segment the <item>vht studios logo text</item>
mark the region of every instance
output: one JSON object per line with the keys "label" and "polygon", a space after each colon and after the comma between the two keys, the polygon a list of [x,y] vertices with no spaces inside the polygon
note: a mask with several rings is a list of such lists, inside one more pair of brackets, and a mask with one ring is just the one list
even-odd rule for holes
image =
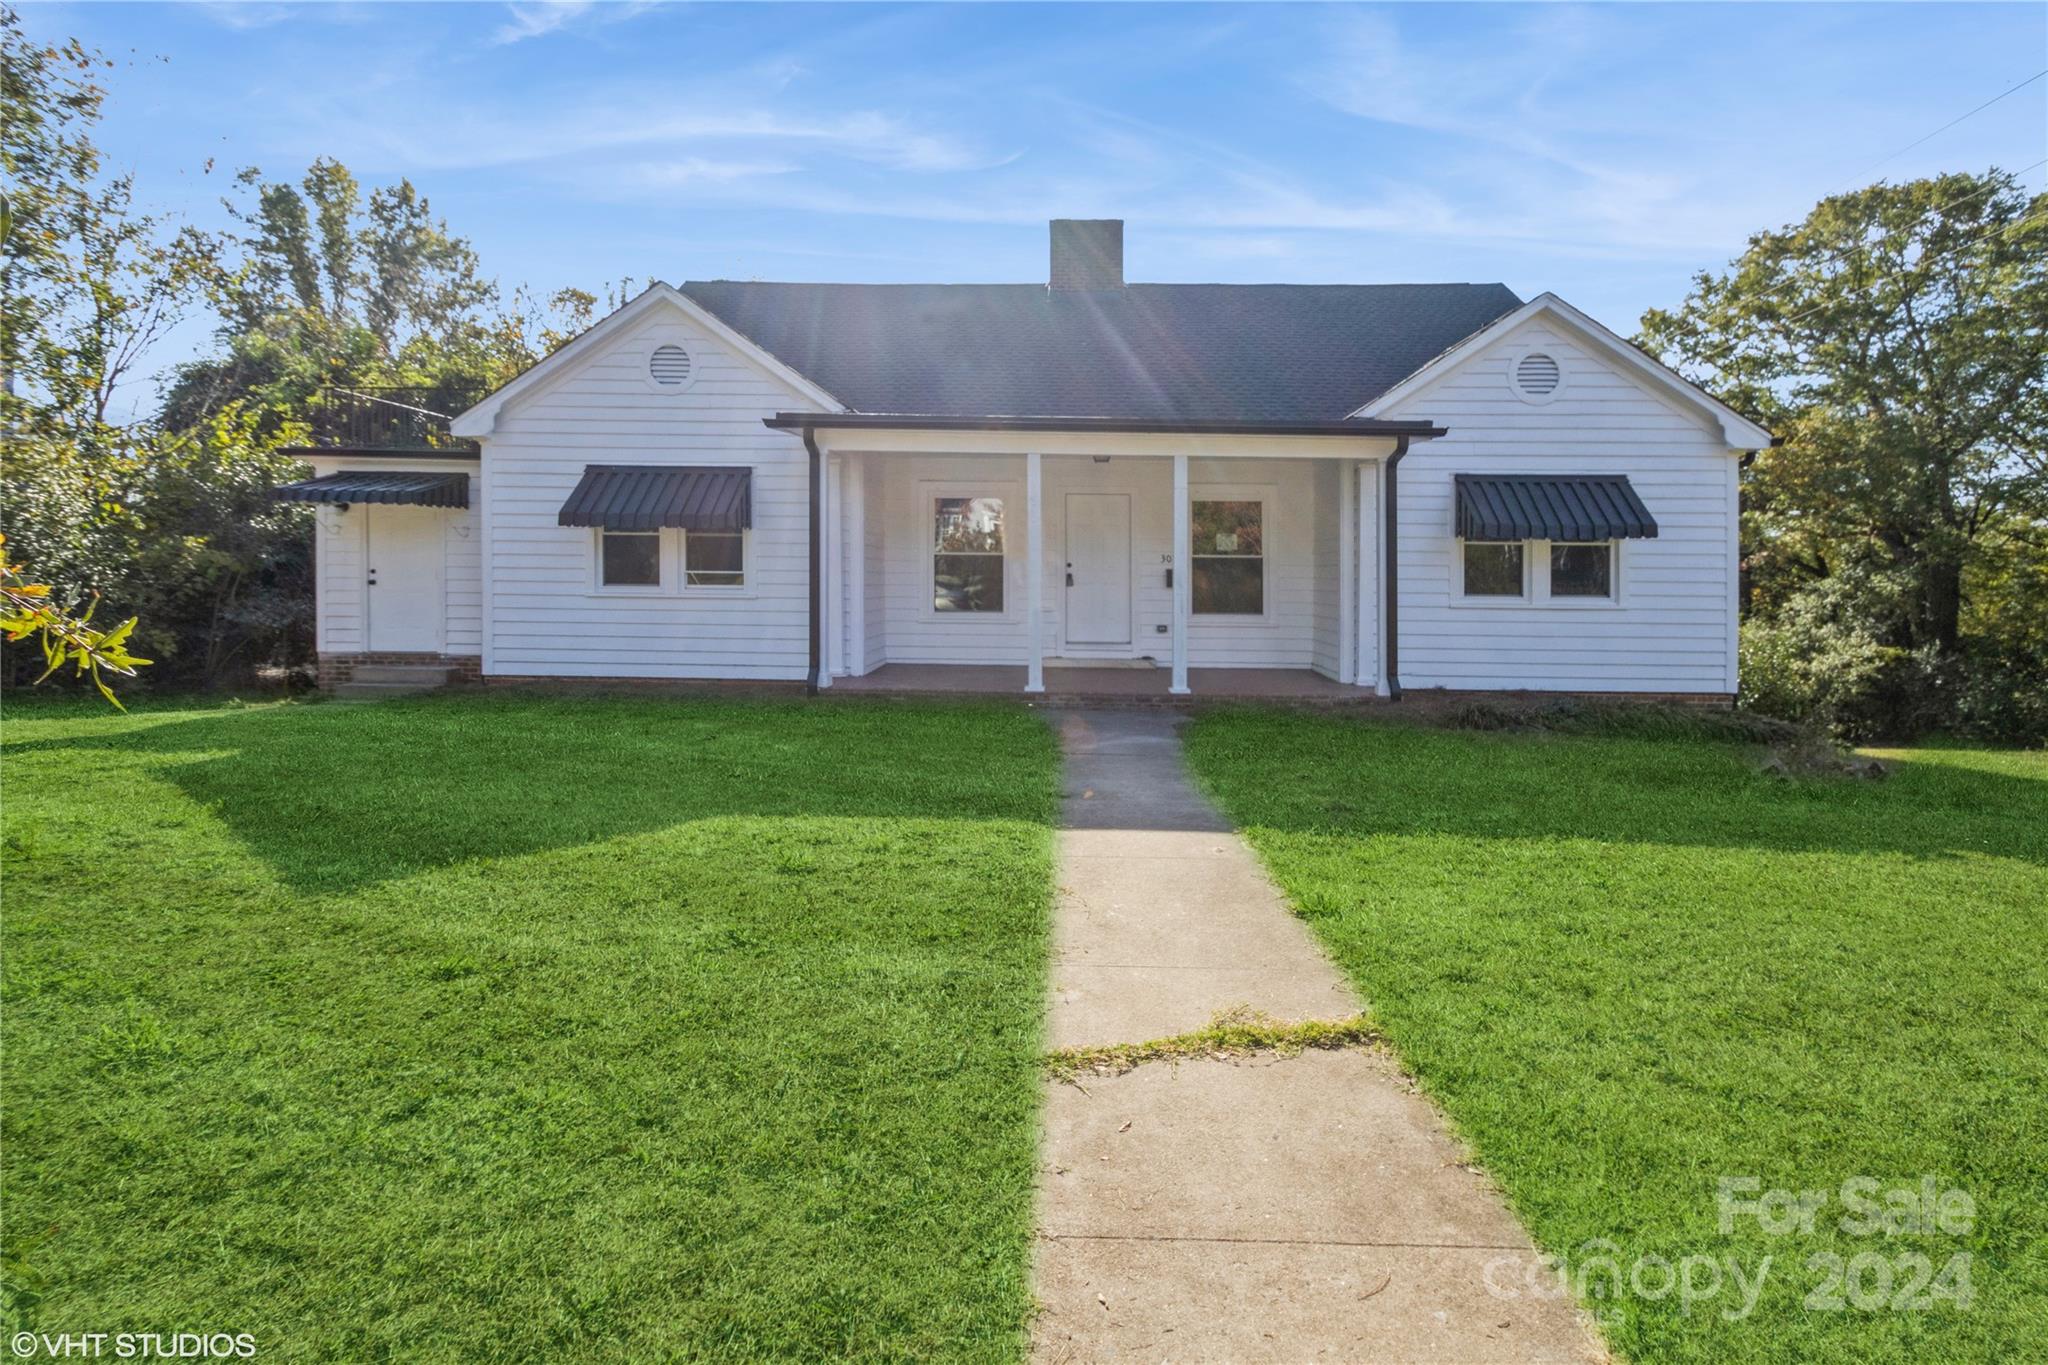
{"label": "vht studios logo text", "polygon": [[253,1358],[257,1344],[250,1333],[198,1332],[47,1332],[19,1331],[9,1341],[14,1357],[44,1359],[229,1360]]}

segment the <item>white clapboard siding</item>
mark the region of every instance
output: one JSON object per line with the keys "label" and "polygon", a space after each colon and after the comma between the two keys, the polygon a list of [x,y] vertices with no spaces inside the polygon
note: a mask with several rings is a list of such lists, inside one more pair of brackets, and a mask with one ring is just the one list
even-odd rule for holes
{"label": "white clapboard siding", "polygon": [[[447,512],[444,533],[445,565],[444,569],[445,619],[444,654],[474,657],[482,652],[482,539],[476,507]],[[476,492],[476,479],[472,476],[472,494]]]}
{"label": "white clapboard siding", "polygon": [[[1404,687],[1731,694],[1735,689],[1736,456],[1713,425],[1543,319],[1533,319],[1382,415],[1430,419],[1449,428],[1447,437],[1416,444],[1398,467],[1400,544],[1399,675]],[[1466,606],[1457,596],[1453,476],[1460,473],[1625,474],[1659,524],[1659,537],[1622,543],[1619,604]],[[1510,358],[1538,346],[1562,362],[1565,383],[1553,401],[1538,406],[1521,400],[1509,385]]]}
{"label": "white clapboard siding", "polygon": [[[869,456],[867,603],[868,662],[1021,664],[1026,656],[1024,460],[1021,456]],[[1263,619],[1192,618],[1189,637],[1191,665],[1199,667],[1308,667],[1317,662],[1318,564],[1328,558],[1330,602],[1335,603],[1336,521],[1332,502],[1327,556],[1318,546],[1315,461],[1192,460],[1189,479],[1194,496],[1260,496],[1266,501],[1267,611]],[[1126,650],[1071,651],[1076,656],[1170,658],[1171,591],[1166,576],[1172,549],[1172,478],[1168,460],[1122,457],[1103,463],[1084,458],[1046,457],[1043,462],[1044,598],[1036,615],[1046,657],[1061,657],[1065,561],[1065,499],[1068,493],[1127,493],[1132,500],[1133,640]],[[1006,500],[1006,612],[987,616],[939,614],[930,610],[931,496],[949,495],[1003,496]]]}
{"label": "white clapboard siding", "polygon": [[[489,500],[491,536],[483,567],[491,604],[486,671],[496,675],[801,680],[808,666],[808,466],[800,438],[761,425],[774,412],[812,407],[809,401],[675,310],[665,310],[606,342],[580,365],[507,405],[485,443],[485,495]],[[682,588],[679,535],[664,537],[672,587],[661,593],[602,590],[595,578],[596,532],[556,524],[560,507],[590,464],[735,465],[753,470],[747,582],[743,591]],[[682,345],[691,355],[691,383],[671,393],[648,382],[648,356],[660,344]]]}
{"label": "white clapboard siding", "polygon": [[323,653],[352,653],[366,651],[364,518],[354,509],[344,511],[336,505],[320,504],[316,514],[316,649]]}

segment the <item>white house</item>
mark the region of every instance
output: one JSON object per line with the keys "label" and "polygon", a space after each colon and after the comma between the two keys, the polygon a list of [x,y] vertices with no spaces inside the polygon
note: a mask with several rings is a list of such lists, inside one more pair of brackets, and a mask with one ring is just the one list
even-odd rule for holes
{"label": "white house", "polygon": [[1737,691],[1737,466],[1771,435],[1550,294],[1524,303],[1502,285],[1260,286],[1125,284],[1120,221],[1055,220],[1047,285],[658,284],[436,433],[431,412],[371,394],[417,434],[341,430],[307,453],[316,475],[279,493],[318,503],[318,651],[328,684],[432,670],[497,679],[697,679],[858,689],[1385,695],[1411,689],[1526,689],[1725,698]]}

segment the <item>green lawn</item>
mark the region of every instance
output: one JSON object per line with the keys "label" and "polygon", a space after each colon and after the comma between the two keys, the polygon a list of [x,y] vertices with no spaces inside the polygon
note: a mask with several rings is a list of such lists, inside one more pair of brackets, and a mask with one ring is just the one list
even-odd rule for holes
{"label": "green lawn", "polygon": [[[1715,1298],[1625,1294],[1599,1302],[1613,1345],[1641,1362],[2037,1360],[2048,1347],[2048,755],[1956,749],[1902,752],[1888,782],[1766,778],[1742,748],[1708,743],[1459,733],[1319,717],[1241,711],[1203,718],[1190,735],[1191,759],[1369,1001],[1396,1049],[1460,1127],[1545,1247],[1594,1268],[1605,1238],[1625,1269],[1644,1256],[1736,1258],[1751,1279],[1770,1254],[1761,1301],[1743,1318],[1732,1280]],[[1841,1183],[1860,1174],[1893,1186],[1932,1176],[1975,1200],[1971,1233],[1853,1237],[1839,1228]],[[1757,1176],[1763,1189],[1829,1190],[1811,1234],[1766,1235],[1753,1217],[1719,1232],[1716,1177]],[[1885,1306],[1881,1270],[1906,1291],[1917,1251],[1937,1270],[1967,1251],[1973,1300],[1909,1312]],[[1872,1254],[1840,1310],[1803,1306],[1828,1269],[1808,1258]],[[1662,1271],[1643,1261],[1642,1286],[1662,1290]]]}
{"label": "green lawn", "polygon": [[9,1275],[41,1295],[27,1313],[45,1331],[248,1331],[265,1359],[1015,1358],[1024,1330],[1056,775],[1055,745],[1039,719],[1015,709],[470,696],[378,705],[156,706],[118,717],[101,706],[11,702],[4,730],[4,1196]]}

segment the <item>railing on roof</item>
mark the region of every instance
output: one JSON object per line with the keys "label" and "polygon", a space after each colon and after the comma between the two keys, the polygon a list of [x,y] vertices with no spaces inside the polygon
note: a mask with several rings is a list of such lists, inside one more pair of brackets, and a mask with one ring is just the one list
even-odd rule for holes
{"label": "railing on roof", "polygon": [[435,385],[411,386],[329,386],[318,391],[310,408],[311,445],[322,450],[476,452],[476,442],[454,437],[449,430],[452,418],[484,397],[484,386],[466,380]]}

